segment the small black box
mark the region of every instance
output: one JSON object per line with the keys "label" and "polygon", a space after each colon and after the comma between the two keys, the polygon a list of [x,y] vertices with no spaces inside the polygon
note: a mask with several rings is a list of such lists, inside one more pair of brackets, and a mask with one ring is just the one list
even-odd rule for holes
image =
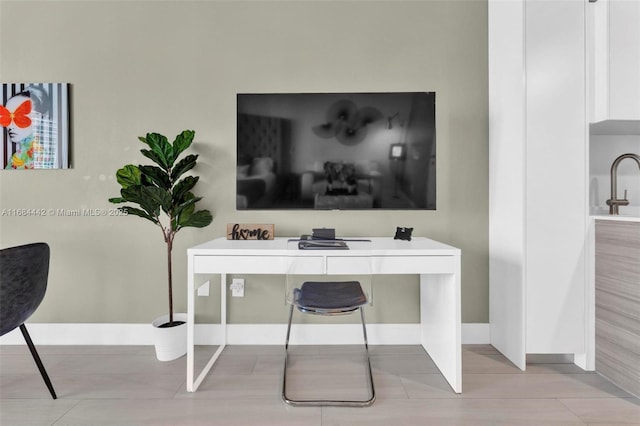
{"label": "small black box", "polygon": [[314,228],[312,229],[313,235],[312,233],[312,238],[317,239],[321,239],[334,240],[335,238],[335,229],[333,228]]}

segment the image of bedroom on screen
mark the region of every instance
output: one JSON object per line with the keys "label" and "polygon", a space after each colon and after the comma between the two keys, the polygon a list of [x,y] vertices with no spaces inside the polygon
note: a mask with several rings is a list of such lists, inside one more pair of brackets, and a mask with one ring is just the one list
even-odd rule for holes
{"label": "image of bedroom on screen", "polygon": [[238,210],[297,209],[343,210],[384,209],[411,210],[415,209],[436,210],[436,165],[435,92],[401,92],[397,93],[306,93],[284,94],[237,94],[237,143],[236,204]]}

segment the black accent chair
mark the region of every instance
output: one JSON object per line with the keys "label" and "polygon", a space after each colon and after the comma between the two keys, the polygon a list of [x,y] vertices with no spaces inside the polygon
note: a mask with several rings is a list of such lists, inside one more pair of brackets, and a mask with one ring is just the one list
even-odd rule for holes
{"label": "black accent chair", "polygon": [[[282,398],[287,404],[295,406],[339,406],[366,407],[372,405],[376,399],[371,366],[363,307],[369,302],[359,281],[342,281],[324,282],[308,281],[303,283],[301,287],[293,289],[293,300],[290,309],[285,347],[285,360],[282,393]],[[350,314],[360,310],[364,340],[364,347],[368,372],[369,398],[364,400],[346,400],[324,399],[298,400],[289,397],[286,392],[287,378],[288,350],[294,306],[301,312],[320,315],[337,315]]]}
{"label": "black accent chair", "polygon": [[21,331],[38,368],[53,399],[57,399],[53,386],[31,339],[24,323],[37,309],[44,297],[46,291],[48,276],[50,253],[49,246],[45,243],[34,243],[0,250],[0,337],[18,327]]}

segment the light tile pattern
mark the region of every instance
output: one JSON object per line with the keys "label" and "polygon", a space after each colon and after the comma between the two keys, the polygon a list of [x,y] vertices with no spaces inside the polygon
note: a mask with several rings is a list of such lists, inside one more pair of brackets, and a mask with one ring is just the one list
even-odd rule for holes
{"label": "light tile pattern", "polygon": [[[280,398],[284,350],[278,346],[229,346],[196,393],[186,393],[186,358],[168,362],[156,361],[152,347],[111,346],[69,347],[42,346],[38,348],[58,394],[59,400],[52,401],[26,348],[22,346],[0,346],[0,426],[139,425],[314,425],[408,425],[640,425],[640,401],[593,372],[584,372],[572,364],[530,364],[526,372],[521,372],[489,345],[465,345],[463,349],[463,395],[454,393],[423,349],[418,346],[373,346],[371,352],[378,401],[370,408],[325,407],[288,407]],[[358,346],[292,346],[290,381],[291,394],[297,397],[319,396],[360,397],[366,392],[362,348]],[[196,365],[202,367],[216,347],[199,347],[196,353]]]}

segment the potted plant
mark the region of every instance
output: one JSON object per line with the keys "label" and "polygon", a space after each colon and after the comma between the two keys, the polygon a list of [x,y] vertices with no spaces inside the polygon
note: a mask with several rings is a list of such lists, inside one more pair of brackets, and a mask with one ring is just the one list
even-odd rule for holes
{"label": "potted plant", "polygon": [[212,214],[207,210],[195,210],[195,204],[203,198],[197,197],[191,192],[200,177],[184,174],[195,167],[198,155],[190,154],[178,159],[192,144],[195,132],[191,130],[183,130],[171,144],[166,137],[157,133],[149,133],[144,137],[139,137],[140,141],[149,147],[140,150],[143,155],[153,161],[154,165],[126,165],[116,172],[117,181],[121,186],[120,197],[110,198],[111,203],[130,203],[134,205],[126,205],[118,208],[124,213],[141,217],[153,223],[161,229],[167,252],[167,268],[169,313],[153,322],[156,338],[167,335],[178,344],[179,348],[166,348],[156,340],[156,354],[159,360],[173,360],[186,353],[186,314],[174,319],[173,307],[172,252],[175,235],[184,227],[207,227],[212,221]]}

